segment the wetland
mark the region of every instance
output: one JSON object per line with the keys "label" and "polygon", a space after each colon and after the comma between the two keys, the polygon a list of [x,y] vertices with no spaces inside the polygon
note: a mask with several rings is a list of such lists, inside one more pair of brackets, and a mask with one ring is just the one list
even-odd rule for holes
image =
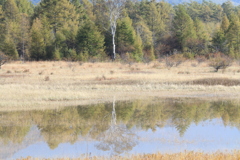
{"label": "wetland", "polygon": [[192,60],[183,63],[177,67],[167,68],[163,62],[139,63],[128,64],[124,63],[86,63],[57,61],[53,62],[13,62],[5,64],[0,71],[0,159],[67,159],[71,158],[82,159],[127,159],[180,159],[194,159],[198,157],[208,159],[240,159],[239,145],[240,130],[240,79],[239,64],[235,63],[227,69],[216,72],[206,62],[202,63]]}

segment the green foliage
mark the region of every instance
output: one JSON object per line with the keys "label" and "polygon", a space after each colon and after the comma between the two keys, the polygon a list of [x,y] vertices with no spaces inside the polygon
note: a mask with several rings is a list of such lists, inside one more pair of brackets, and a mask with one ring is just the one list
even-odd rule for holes
{"label": "green foliage", "polygon": [[7,55],[13,59],[16,60],[18,57],[18,53],[16,49],[16,46],[13,39],[12,39],[7,36],[7,37],[4,41],[2,45],[2,51]]}
{"label": "green foliage", "polygon": [[34,12],[34,7],[31,1],[27,0],[15,0],[20,13],[25,13],[29,15],[32,15]]}
{"label": "green foliage", "polygon": [[31,54],[31,58],[37,60],[46,60],[45,41],[43,33],[42,35],[43,27],[41,20],[37,18],[37,19],[34,20],[33,25],[31,29],[31,43],[30,48]]}
{"label": "green foliage", "polygon": [[194,44],[197,37],[196,32],[194,28],[194,23],[190,16],[188,15],[184,6],[180,5],[176,7],[176,15],[174,18],[173,23],[174,31],[178,40],[181,45],[182,50],[185,51],[193,48],[195,44]]}
{"label": "green foliage", "polygon": [[221,28],[221,29],[225,34],[228,30],[230,23],[228,18],[226,14],[225,13],[222,19]]}
{"label": "green foliage", "polygon": [[231,15],[230,24],[230,25],[226,34],[228,50],[228,54],[234,58],[236,58],[240,56],[240,38],[239,40],[240,36],[240,22],[239,17],[235,15]]}
{"label": "green foliage", "polygon": [[78,48],[78,53],[88,53],[89,56],[94,57],[92,56],[103,55],[104,53],[104,48],[105,50],[104,43],[104,39],[103,35],[99,32],[97,27],[90,21],[87,21],[83,26],[79,28],[76,39],[77,40]]}
{"label": "green foliage", "polygon": [[[205,55],[210,53],[219,51],[231,57],[236,58],[240,57],[240,43],[239,39],[240,27],[240,7],[233,5],[231,1],[227,1],[221,5],[205,0],[201,3],[194,1],[173,6],[165,1],[131,1],[127,0],[124,7],[123,11],[117,21],[116,44],[116,49],[119,58],[126,58],[133,61],[143,61],[147,62],[163,56],[170,55],[175,51],[180,51],[187,57],[195,57],[198,55]],[[105,59],[107,54],[111,58],[113,49],[111,31],[109,34],[109,16],[106,3],[102,0],[98,0],[91,2],[88,0],[43,0],[35,6],[29,0],[0,0],[0,49],[6,51],[5,53],[16,58],[19,56],[24,59],[41,60],[63,59],[66,60],[101,60]],[[37,27],[35,23],[37,19],[41,21]]]}
{"label": "green foliage", "polygon": [[117,52],[118,53],[121,55],[123,55],[127,53],[131,53],[130,57],[134,59],[137,61],[142,61],[142,42],[140,36],[136,35],[136,33],[132,25],[132,20],[127,16],[118,21],[116,36]]}
{"label": "green foliage", "polygon": [[4,4],[3,3],[3,8],[5,16],[5,18],[10,20],[13,21],[18,21],[19,19],[19,10],[16,4],[15,0],[6,0]]}

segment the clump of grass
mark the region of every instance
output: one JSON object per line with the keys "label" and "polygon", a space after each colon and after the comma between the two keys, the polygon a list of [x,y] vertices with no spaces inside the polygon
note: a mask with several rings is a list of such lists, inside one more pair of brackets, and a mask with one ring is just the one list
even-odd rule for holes
{"label": "clump of grass", "polygon": [[113,74],[116,73],[112,70],[111,69],[110,74]]}
{"label": "clump of grass", "polygon": [[97,82],[98,81],[107,80],[106,76],[104,75],[101,76],[103,77],[96,77]]}
{"label": "clump of grass", "polygon": [[178,74],[190,74],[190,72],[186,71],[187,72],[179,71]]}
{"label": "clump of grass", "polygon": [[38,73],[40,74],[38,75],[42,75],[44,72],[45,71],[42,71]]}
{"label": "clump of grass", "polygon": [[25,69],[24,71],[23,69],[23,73],[25,73],[29,72],[29,69]]}
{"label": "clump of grass", "polygon": [[21,73],[21,71],[15,70],[15,73]]}
{"label": "clump of grass", "polygon": [[50,77],[48,76],[47,75],[44,79],[44,81],[50,81]]}

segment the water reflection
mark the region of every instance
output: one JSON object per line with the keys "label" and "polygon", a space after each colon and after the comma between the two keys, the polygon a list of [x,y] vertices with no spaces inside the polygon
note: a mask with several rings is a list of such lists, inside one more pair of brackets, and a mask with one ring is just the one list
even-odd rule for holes
{"label": "water reflection", "polygon": [[[195,99],[168,99],[160,100],[152,99],[150,100],[138,100],[130,102],[128,101],[100,104],[85,106],[69,107],[57,110],[33,111],[0,112],[0,143],[1,141],[0,155],[4,155],[1,153],[7,153],[2,148],[6,148],[10,145],[20,145],[27,141],[29,145],[35,141],[45,141],[51,149],[56,149],[61,144],[69,143],[74,144],[87,136],[94,142],[94,147],[100,150],[108,151],[114,154],[124,153],[130,151],[135,147],[139,146],[139,136],[140,132],[144,132],[148,134],[149,130],[153,132],[159,133],[161,129],[175,128],[178,132],[178,136],[184,138],[190,127],[194,125],[197,126],[203,122],[213,120],[215,124],[217,122],[224,124],[225,127],[230,126],[240,130],[240,103],[233,101],[206,101]],[[36,129],[34,131],[39,132],[40,135],[38,140],[26,136],[33,131],[32,127]],[[17,147],[12,153],[19,151],[22,147]],[[169,134],[170,131],[163,133],[161,130],[161,134],[165,135]],[[152,137],[143,137],[147,139]]]}
{"label": "water reflection", "polygon": [[107,130],[102,133],[99,134],[97,138],[97,140],[100,142],[96,144],[96,148],[104,151],[108,151],[110,150],[114,152],[115,153],[120,154],[126,151],[128,151],[132,150],[133,147],[137,145],[137,136],[132,131],[128,129],[124,123],[117,124],[117,120],[115,106],[115,98],[114,98],[112,111],[111,118],[111,122]]}

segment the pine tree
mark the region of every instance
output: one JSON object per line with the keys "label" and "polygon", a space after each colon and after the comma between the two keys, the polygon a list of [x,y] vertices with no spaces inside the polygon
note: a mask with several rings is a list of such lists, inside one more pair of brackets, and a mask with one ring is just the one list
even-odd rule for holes
{"label": "pine tree", "polygon": [[[146,2],[148,1],[141,1],[140,3],[139,14],[143,19],[146,24],[147,24],[149,29],[151,30],[152,34],[152,36],[154,47],[158,44],[157,43],[161,37],[163,33],[164,33],[166,28],[163,19],[164,21],[163,17],[166,15],[162,14],[160,14],[161,12],[161,7],[157,8],[158,5],[157,5],[156,1]],[[164,16],[162,17],[160,16]]]}
{"label": "pine tree", "polygon": [[27,0],[15,0],[16,2],[16,4],[20,13],[24,13],[28,15],[32,15],[34,11],[34,6],[31,1]]}
{"label": "pine tree", "polygon": [[218,51],[225,53],[227,52],[226,45],[226,37],[224,32],[222,31],[224,30],[218,29],[214,34],[212,40],[212,44],[215,50],[215,51],[220,52]]}
{"label": "pine tree", "polygon": [[89,20],[90,21],[85,22],[85,24],[79,28],[76,39],[77,40],[78,48],[78,53],[81,54],[87,54],[91,57],[98,56],[103,56],[104,52],[104,38],[98,30],[98,29],[94,24],[94,23]]}
{"label": "pine tree", "polygon": [[15,0],[6,0],[3,6],[4,14],[6,19],[8,19],[8,20],[17,22],[19,19],[19,11],[17,6]]}
{"label": "pine tree", "polygon": [[143,56],[145,61],[150,61],[155,59],[154,50],[154,46],[152,37],[152,33],[146,24],[142,21],[141,21],[136,24],[136,29],[137,35],[139,35],[141,37],[143,50],[143,54],[144,54]]}
{"label": "pine tree", "polygon": [[7,55],[13,59],[16,60],[18,58],[18,54],[15,43],[14,42],[10,35],[7,34],[2,46],[2,51]]}
{"label": "pine tree", "polygon": [[43,27],[42,23],[40,19],[36,18],[33,23],[31,30],[31,42],[30,46],[31,58],[35,60],[44,60],[46,59],[46,55],[45,48],[46,47],[44,43],[44,37],[42,33],[43,29]]}
{"label": "pine tree", "polygon": [[211,38],[210,40],[210,35],[208,34],[206,30],[203,22],[197,18],[196,18],[194,22],[195,29],[197,38],[196,41],[196,47],[194,48],[195,52],[200,54],[204,54],[208,52],[208,45],[210,44]]}
{"label": "pine tree", "polygon": [[43,15],[46,16],[48,23],[49,21],[50,26],[53,31],[54,35],[56,36],[57,31],[61,30],[62,29],[64,25],[78,25],[75,9],[74,5],[67,0],[42,0],[40,4],[40,13],[39,17],[41,17],[41,14],[45,14]]}
{"label": "pine tree", "polygon": [[227,44],[229,49],[229,53],[230,53],[230,49],[231,47],[231,51],[235,50],[235,55],[231,54],[231,56],[235,58],[239,57],[240,53],[240,21],[237,15],[233,14],[231,14],[230,25],[228,30],[226,34],[226,37],[228,42]]}
{"label": "pine tree", "polygon": [[134,55],[132,56],[135,60],[139,61],[142,61],[143,54],[142,51],[142,41],[140,37],[141,36],[136,35],[136,33],[132,25],[132,21],[125,13],[125,17],[121,19],[118,23],[117,28],[116,38],[117,46],[117,52],[121,55],[128,53],[132,53]]}
{"label": "pine tree", "polygon": [[29,58],[29,44],[28,46],[30,38],[29,36],[30,24],[29,19],[30,19],[28,15],[25,13],[21,13],[20,28],[19,42],[18,45],[19,55],[21,56],[22,60],[25,60],[25,58]]}
{"label": "pine tree", "polygon": [[181,45],[182,50],[184,51],[188,50],[191,45],[193,44],[190,44],[196,40],[196,33],[194,29],[194,25],[193,21],[189,15],[188,15],[184,6],[180,5],[176,8],[176,16],[174,17],[173,24],[174,31],[178,40]]}
{"label": "pine tree", "polygon": [[222,19],[221,25],[221,29],[225,34],[227,32],[229,27],[230,23],[226,14],[225,13]]}
{"label": "pine tree", "polygon": [[232,0],[229,0],[224,3],[222,5],[223,12],[228,16],[230,16],[234,11],[234,6],[232,2],[230,1]]}

